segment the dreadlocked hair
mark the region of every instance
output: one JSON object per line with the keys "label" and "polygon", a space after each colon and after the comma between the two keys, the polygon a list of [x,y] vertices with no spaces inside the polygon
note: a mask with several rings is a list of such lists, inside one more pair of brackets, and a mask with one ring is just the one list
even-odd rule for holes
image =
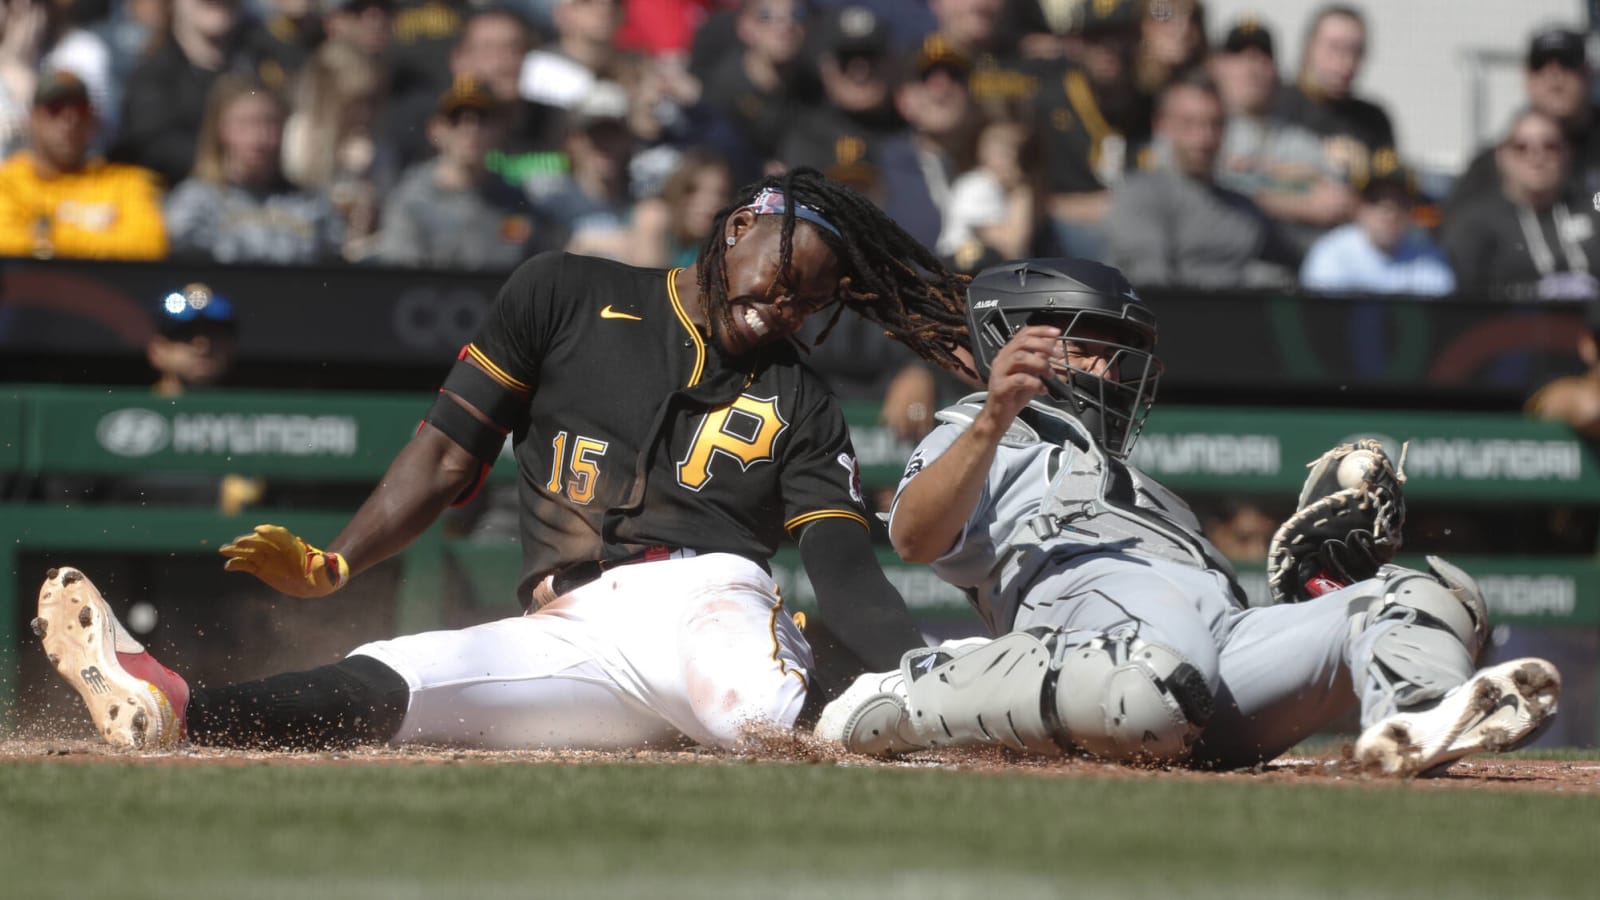
{"label": "dreadlocked hair", "polygon": [[837,293],[840,302],[815,342],[821,344],[847,306],[884,328],[887,335],[912,349],[921,357],[948,370],[958,370],[977,377],[952,350],[969,343],[964,300],[968,277],[953,272],[863,195],[811,168],[798,168],[741,188],[732,205],[719,212],[701,251],[698,276],[699,294],[707,322],[718,315],[726,329],[735,327],[728,295],[724,234],[727,217],[751,203],[764,188],[782,190],[786,199],[781,228],[780,271],[787,273],[791,264],[796,203],[812,208],[837,227],[843,238],[819,230],[846,269]]}

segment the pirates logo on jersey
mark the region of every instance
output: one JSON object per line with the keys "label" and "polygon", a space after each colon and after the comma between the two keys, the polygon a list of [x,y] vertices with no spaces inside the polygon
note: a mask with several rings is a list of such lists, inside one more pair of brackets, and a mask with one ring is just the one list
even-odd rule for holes
{"label": "pirates logo on jersey", "polygon": [[849,494],[856,503],[864,505],[864,500],[857,461],[850,453],[840,453],[837,458],[837,462],[849,473]]}
{"label": "pirates logo on jersey", "polygon": [[779,413],[776,397],[758,398],[742,394],[728,405],[711,410],[701,421],[685,456],[677,464],[677,481],[686,488],[698,492],[713,478],[712,465],[719,456],[730,457],[738,462],[742,470],[747,471],[752,465],[773,461],[776,441],[789,424]]}

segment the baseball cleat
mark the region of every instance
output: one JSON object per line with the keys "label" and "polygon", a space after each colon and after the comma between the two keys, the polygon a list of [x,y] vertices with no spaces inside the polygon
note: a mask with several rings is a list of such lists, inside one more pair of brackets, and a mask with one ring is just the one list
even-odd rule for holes
{"label": "baseball cleat", "polygon": [[1532,741],[1551,723],[1556,712],[1561,687],[1559,672],[1547,661],[1532,657],[1514,660],[1484,669],[1450,692],[1429,709],[1396,713],[1367,728],[1356,742],[1353,756],[1362,769],[1376,774],[1406,776],[1438,773],[1468,753],[1512,751]]}
{"label": "baseball cleat", "polygon": [[50,570],[40,590],[36,617],[30,627],[40,639],[50,662],[85,701],[98,733],[113,747],[150,750],[171,748],[182,739],[189,688],[182,678],[156,662],[139,642],[124,629],[92,582],[79,570],[65,567]]}
{"label": "baseball cleat", "polygon": [[824,707],[814,731],[816,737],[842,744],[851,752],[874,756],[886,756],[923,749],[925,745],[917,741],[912,725],[901,671],[889,673],[870,673],[860,676],[838,697]]}

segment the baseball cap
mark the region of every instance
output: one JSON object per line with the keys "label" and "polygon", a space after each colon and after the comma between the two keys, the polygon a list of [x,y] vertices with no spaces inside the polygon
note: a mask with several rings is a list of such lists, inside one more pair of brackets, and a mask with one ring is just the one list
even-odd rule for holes
{"label": "baseball cap", "polygon": [[451,118],[463,111],[473,110],[486,115],[495,111],[498,105],[497,101],[480,80],[470,76],[461,76],[456,78],[452,85],[439,99],[436,111],[439,116]]}
{"label": "baseball cap", "polygon": [[1274,46],[1272,34],[1256,17],[1250,16],[1241,19],[1229,29],[1219,49],[1227,54],[1236,54],[1248,49],[1258,49],[1270,58],[1274,57]]}
{"label": "baseball cap", "polygon": [[1527,70],[1535,71],[1554,61],[1568,69],[1580,69],[1586,64],[1586,37],[1578,32],[1561,28],[1550,28],[1535,34],[1530,42],[1526,60]]}
{"label": "baseball cap", "polygon": [[889,34],[887,24],[880,16],[865,6],[849,5],[840,8],[824,25],[821,36],[821,44],[823,51],[836,57],[861,56],[883,56],[889,52]]}
{"label": "baseball cap", "polygon": [[935,69],[943,68],[948,70],[959,80],[965,80],[972,70],[972,61],[967,55],[952,45],[941,35],[936,33],[926,36],[918,50],[908,59],[907,75],[914,80],[923,80]]}
{"label": "baseball cap", "polygon": [[1079,19],[1076,30],[1083,36],[1093,36],[1123,33],[1137,33],[1141,26],[1141,15],[1138,3],[1133,0],[1099,0],[1099,2],[1084,2],[1079,7]]}
{"label": "baseball cap", "polygon": [[81,79],[69,72],[61,70],[51,70],[40,76],[37,82],[33,99],[33,106],[57,106],[80,105],[86,107],[90,105],[89,93],[85,84]]}
{"label": "baseball cap", "polygon": [[214,292],[207,284],[195,282],[169,292],[160,298],[156,306],[156,329],[163,336],[182,339],[208,328],[231,334],[237,330],[237,322],[232,303],[224,297]]}
{"label": "baseball cap", "polygon": [[1391,165],[1378,167],[1365,181],[1358,186],[1358,192],[1363,200],[1373,202],[1389,198],[1396,198],[1408,203],[1416,201],[1419,197],[1414,174],[1404,165],[1397,162]]}

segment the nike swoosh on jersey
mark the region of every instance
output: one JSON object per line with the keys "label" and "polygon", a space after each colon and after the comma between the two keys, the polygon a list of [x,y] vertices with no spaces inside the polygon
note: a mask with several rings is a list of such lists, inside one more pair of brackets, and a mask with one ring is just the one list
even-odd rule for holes
{"label": "nike swoosh on jersey", "polygon": [[642,317],[628,313],[614,310],[612,305],[607,304],[600,312],[601,317],[607,319],[622,319],[636,321],[642,321]]}

